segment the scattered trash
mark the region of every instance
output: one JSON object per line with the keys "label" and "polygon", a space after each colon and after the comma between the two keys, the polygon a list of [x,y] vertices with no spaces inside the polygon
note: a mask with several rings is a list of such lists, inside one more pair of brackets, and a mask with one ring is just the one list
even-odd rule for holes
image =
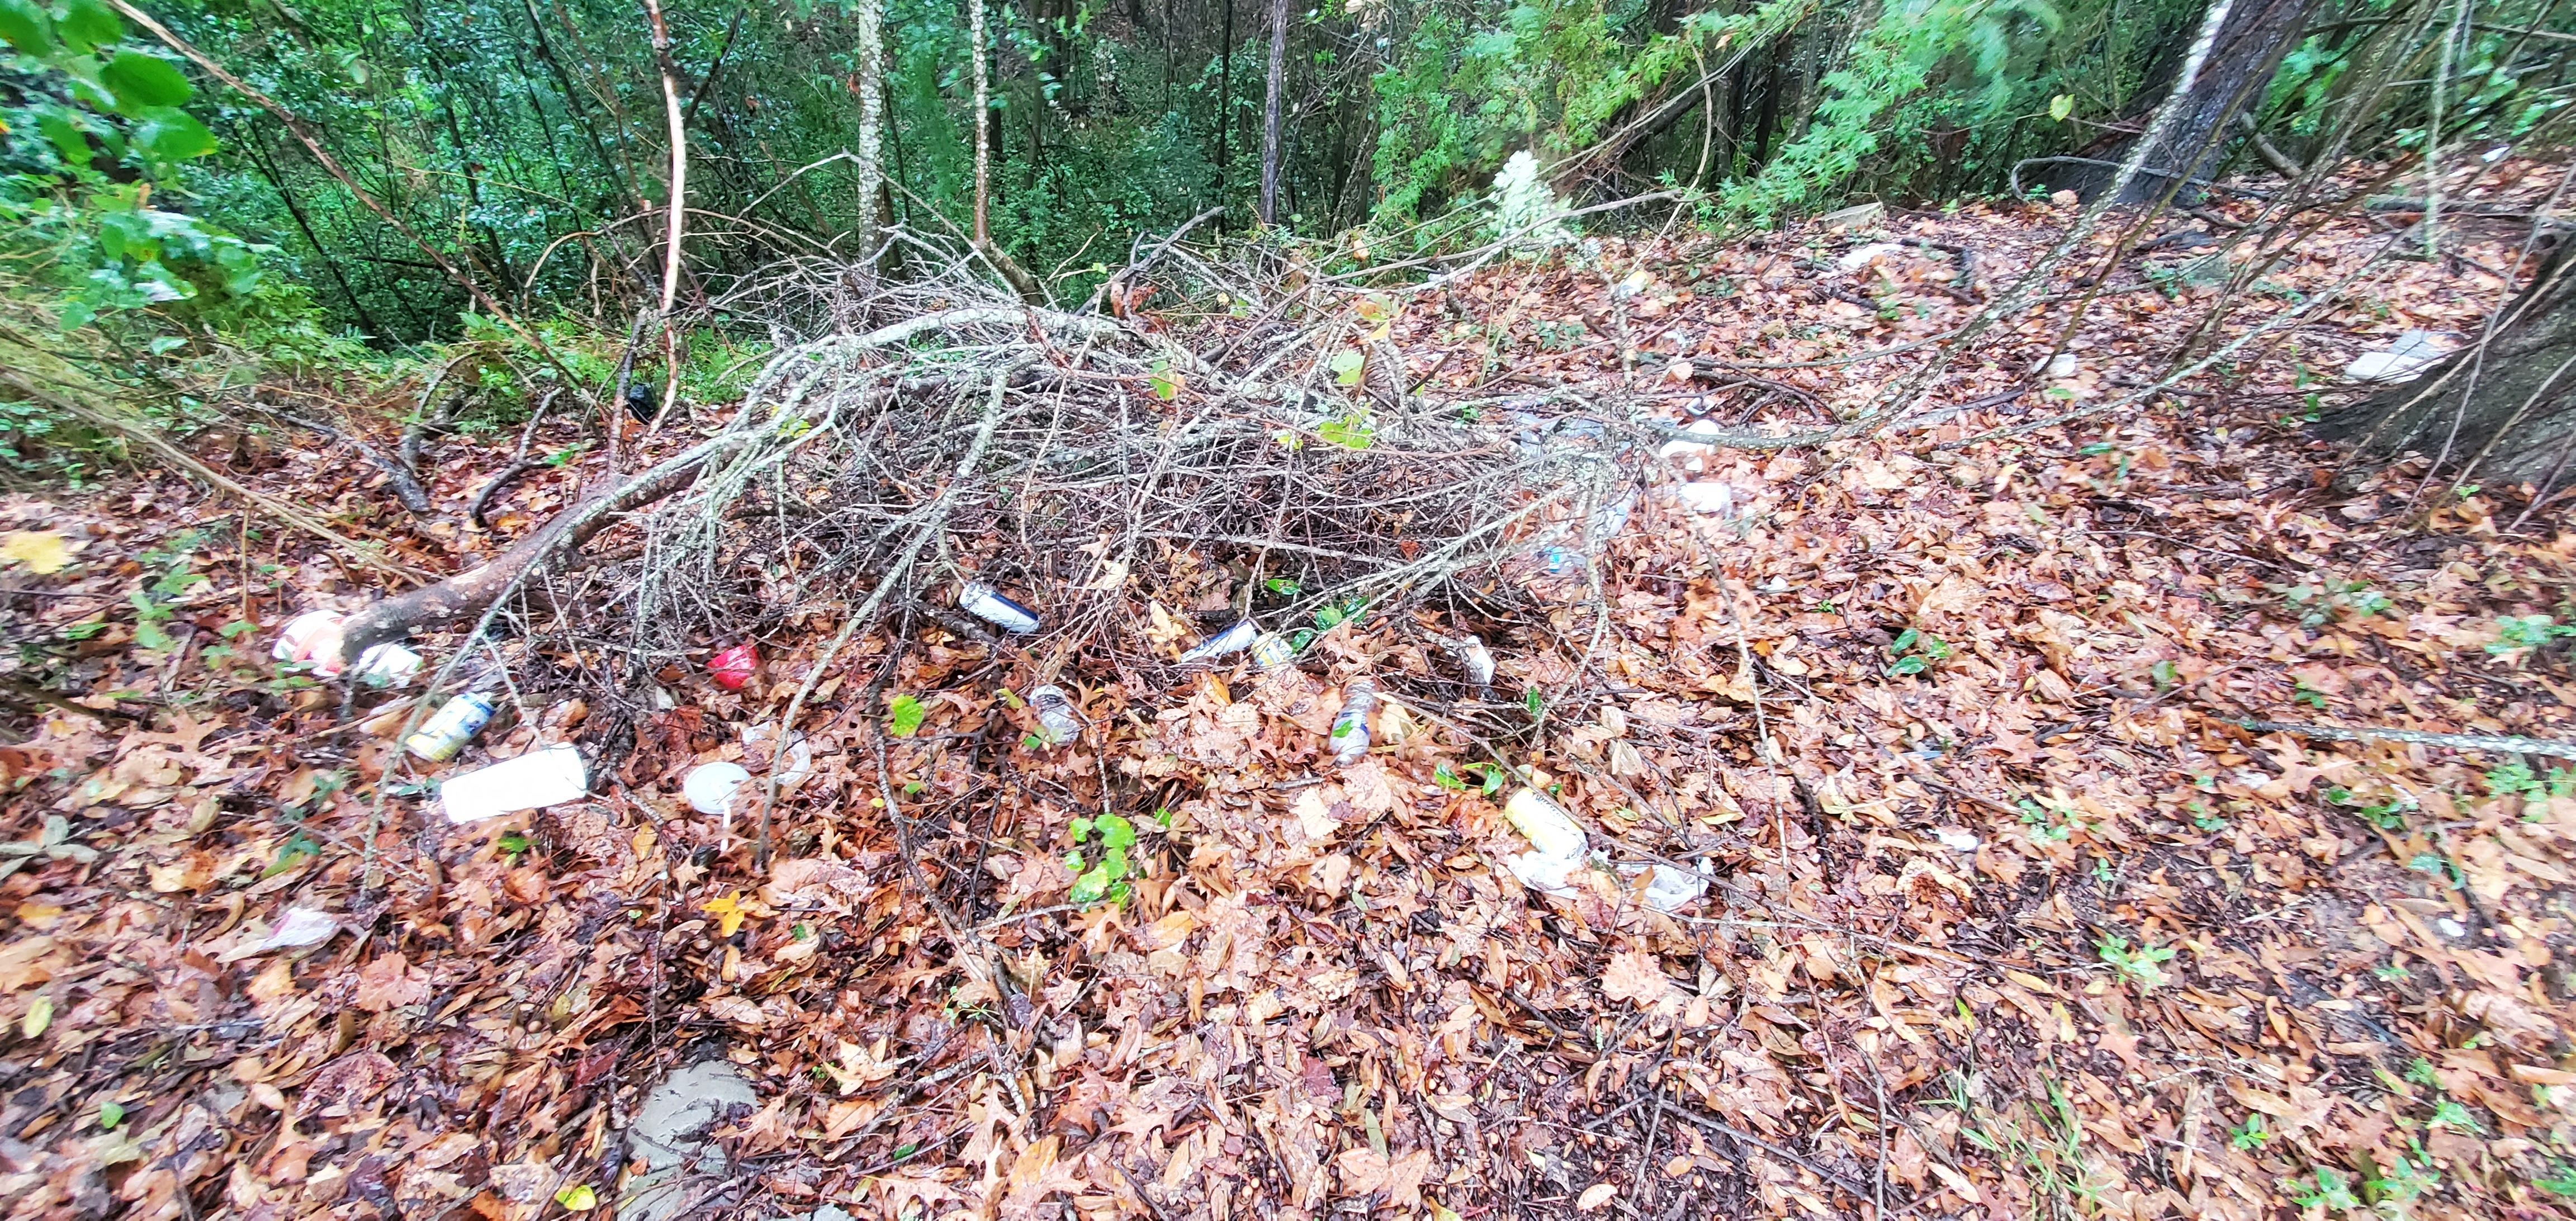
{"label": "scattered trash", "polygon": [[1703,480],[1673,485],[1671,495],[1682,502],[1695,514],[1736,517],[1741,515],[1735,490],[1724,482]]}
{"label": "scattered trash", "polygon": [[317,610],[303,613],[292,619],[281,629],[272,649],[272,658],[281,661],[314,661],[317,657],[335,654],[342,635],[343,616],[333,611]]}
{"label": "scattered trash", "polygon": [[1042,727],[1041,735],[1049,746],[1063,745],[1080,737],[1083,723],[1065,692],[1051,684],[1036,686],[1029,694],[1028,701],[1037,713]]}
{"label": "scattered trash", "polygon": [[1178,660],[1182,664],[1192,664],[1241,651],[1252,645],[1261,634],[1254,620],[1247,619],[1239,621],[1183,653]]}
{"label": "scattered trash", "polygon": [[1523,787],[1508,800],[1504,810],[1506,818],[1528,839],[1537,851],[1548,856],[1580,858],[1588,848],[1588,836],[1559,804],[1537,789]]}
{"label": "scattered trash", "polygon": [[751,773],[737,762],[718,761],[699,765],[690,771],[683,780],[682,792],[692,809],[701,814],[724,815],[729,813],[739,786],[751,779]]}
{"label": "scattered trash", "polygon": [[1347,768],[1361,761],[1369,751],[1371,743],[1369,719],[1376,706],[1377,698],[1373,680],[1355,677],[1346,687],[1344,703],[1334,718],[1328,736],[1335,766]]}
{"label": "scattered trash", "polygon": [[759,665],[759,657],[755,646],[750,642],[744,642],[718,652],[709,660],[708,669],[715,682],[726,690],[741,690],[755,674]]}
{"label": "scattered trash", "polygon": [[1040,620],[1034,611],[1005,596],[990,586],[977,582],[966,582],[959,591],[958,604],[964,610],[1010,633],[1025,634],[1037,632],[1040,627]]}
{"label": "scattered trash", "polygon": [[1251,645],[1251,657],[1254,665],[1266,674],[1275,675],[1285,672],[1294,665],[1296,649],[1289,641],[1275,633],[1263,633]]}
{"label": "scattered trash", "polygon": [[2435,341],[2434,332],[2418,329],[2405,330],[2387,349],[2364,352],[2345,367],[2344,377],[2358,381],[2391,383],[2411,381],[2427,366],[2439,361],[2446,353]]}
{"label": "scattered trash", "polygon": [[566,743],[546,747],[447,779],[440,787],[441,804],[451,823],[470,823],[510,813],[563,803],[588,795],[587,768],[577,748]]}
{"label": "scattered trash", "polygon": [[326,943],[339,931],[340,925],[334,917],[316,909],[293,906],[283,913],[266,937],[256,942],[245,942],[219,955],[216,961],[227,964],[277,950],[305,949]]}
{"label": "scattered trash", "polygon": [[1974,852],[1980,845],[1979,837],[1963,829],[1957,828],[1940,828],[1935,831],[1935,837],[1944,845],[1954,850],[1964,852]]}
{"label": "scattered trash", "polygon": [[1884,219],[1885,211],[1884,204],[1874,202],[1843,208],[1817,216],[1815,224],[1827,230],[1845,230],[1875,225]]}
{"label": "scattered trash", "polygon": [[1660,863],[1646,864],[1622,864],[1618,871],[1632,881],[1642,875],[1646,880],[1641,896],[1648,905],[1661,912],[1670,913],[1705,896],[1709,880],[1695,872],[1676,868]]}
{"label": "scattered trash", "polygon": [[1902,252],[1904,248],[1901,244],[1892,242],[1873,242],[1855,248],[1838,257],[1837,266],[1840,271],[1847,274],[1863,270],[1880,257]]}
{"label": "scattered trash", "polygon": [[485,696],[469,692],[452,698],[434,715],[404,739],[404,748],[417,758],[430,762],[445,762],[453,759],[489,722],[496,708],[495,703]]}
{"label": "scattered trash", "polygon": [[1481,687],[1490,685],[1495,673],[1495,661],[1480,638],[1470,634],[1445,641],[1444,648],[1458,660],[1472,682]]}
{"label": "scattered trash", "polygon": [[2045,378],[2052,380],[2061,380],[2073,377],[2077,374],[2081,366],[2080,360],[2073,352],[2060,352],[2053,355],[2045,369]]}
{"label": "scattered trash", "polygon": [[1618,500],[1595,509],[1587,521],[1587,541],[1596,546],[1617,536],[1629,522],[1638,500],[1637,494],[1632,491]]}
{"label": "scattered trash", "polygon": [[1532,851],[1515,855],[1506,861],[1507,868],[1529,888],[1556,897],[1571,897],[1573,872],[1587,866],[1588,836],[1562,807],[1535,788],[1523,787],[1506,802],[1504,815],[1534,846]]}
{"label": "scattered trash", "polygon": [[408,685],[424,666],[425,660],[420,654],[400,644],[384,643],[373,646],[361,654],[356,674],[357,680],[371,687],[390,688]]}

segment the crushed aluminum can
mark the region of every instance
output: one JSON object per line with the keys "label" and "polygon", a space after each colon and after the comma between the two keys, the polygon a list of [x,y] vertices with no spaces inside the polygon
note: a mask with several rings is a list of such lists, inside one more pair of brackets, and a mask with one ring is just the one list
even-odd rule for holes
{"label": "crushed aluminum can", "polygon": [[965,582],[960,589],[957,602],[960,608],[1010,633],[1019,634],[1036,633],[1040,627],[1040,620],[1034,611],[1003,595],[992,587],[979,582]]}
{"label": "crushed aluminum can", "polygon": [[489,722],[496,708],[493,700],[479,694],[467,693],[452,698],[432,717],[404,739],[404,748],[416,757],[428,762],[445,762],[453,759]]}
{"label": "crushed aluminum can", "polygon": [[1376,691],[1371,679],[1353,679],[1347,688],[1344,704],[1335,717],[1327,740],[1334,753],[1333,762],[1338,767],[1347,768],[1361,761],[1367,754],[1371,745],[1369,718],[1377,703]]}
{"label": "crushed aluminum can", "polygon": [[1241,651],[1250,646],[1261,633],[1253,620],[1245,619],[1234,624],[1183,653],[1178,660],[1180,664],[1192,664]]}
{"label": "crushed aluminum can", "polygon": [[1490,685],[1495,673],[1495,660],[1479,637],[1468,634],[1444,642],[1444,649],[1458,660],[1472,682],[1481,687]]}
{"label": "crushed aluminum can", "polygon": [[1039,717],[1042,729],[1041,735],[1049,746],[1062,745],[1079,738],[1084,724],[1065,692],[1051,683],[1033,688],[1027,700]]}
{"label": "crushed aluminum can", "polygon": [[1267,674],[1280,674],[1294,665],[1297,650],[1285,638],[1275,633],[1262,633],[1251,644],[1251,659],[1256,667]]}

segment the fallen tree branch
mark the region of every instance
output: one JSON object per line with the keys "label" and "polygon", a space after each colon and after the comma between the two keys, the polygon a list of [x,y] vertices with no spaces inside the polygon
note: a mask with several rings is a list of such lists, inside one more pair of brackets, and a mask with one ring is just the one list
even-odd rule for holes
{"label": "fallen tree branch", "polygon": [[728,431],[566,511],[498,557],[471,570],[370,605],[347,619],[341,644],[341,661],[351,665],[370,646],[402,638],[415,629],[452,623],[478,613],[513,586],[556,565],[623,514],[690,486],[713,459],[750,440],[747,435]]}
{"label": "fallen tree branch", "polygon": [[390,485],[405,508],[417,516],[428,516],[434,512],[434,506],[414,473],[354,436],[326,424],[299,416],[272,410],[268,413],[280,421],[318,433],[331,442],[346,444],[386,473]]}
{"label": "fallen tree branch", "polygon": [[2576,759],[2576,744],[2514,735],[2455,734],[2393,728],[2322,726],[2268,721],[2227,719],[2224,723],[2260,733],[2286,733],[2309,738],[2334,741],[2387,740],[2469,751],[2532,755]]}

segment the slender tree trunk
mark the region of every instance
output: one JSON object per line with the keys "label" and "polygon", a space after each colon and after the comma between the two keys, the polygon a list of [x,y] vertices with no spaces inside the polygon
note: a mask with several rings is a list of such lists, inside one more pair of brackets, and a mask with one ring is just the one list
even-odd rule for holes
{"label": "slender tree trunk", "polygon": [[2454,479],[2493,484],[2534,483],[2543,497],[2568,482],[2576,449],[2576,257],[2553,255],[2531,288],[2514,298],[2483,353],[2474,345],[2427,369],[2421,376],[2327,413],[2312,430],[2323,438],[2353,442],[2364,457],[2383,462],[2411,452],[2423,454]]}
{"label": "slender tree trunk", "polygon": [[882,43],[882,0],[857,0],[853,14],[856,31],[856,53],[858,60],[859,126],[855,155],[857,159],[856,189],[859,200],[858,248],[861,252],[863,275],[872,282],[883,218],[879,212],[879,200],[885,186],[882,147],[885,124],[884,89],[884,49]]}
{"label": "slender tree trunk", "polygon": [[1221,0],[1223,11],[1220,51],[1220,75],[1216,125],[1217,141],[1217,189],[1221,201],[1229,183],[1231,78],[1232,54],[1235,47],[1235,0]]}
{"label": "slender tree trunk", "polygon": [[1287,0],[1271,0],[1269,51],[1265,92],[1264,135],[1260,173],[1259,218],[1264,225],[1275,225],[1281,173],[1285,55],[1288,12]]}
{"label": "slender tree trunk", "polygon": [[[679,97],[680,84],[677,68],[671,56],[668,29],[658,0],[643,0],[661,81],[670,148],[669,191],[663,278],[659,306],[666,371],[665,386],[655,423],[670,412],[677,389],[678,358],[673,317],[681,274],[686,208],[687,147],[685,117]],[[605,409],[610,429],[609,472],[616,473],[615,414],[620,405],[611,403]]]}
{"label": "slender tree trunk", "polygon": [[967,0],[970,13],[970,33],[972,58],[973,120],[975,133],[974,154],[974,192],[972,226],[973,240],[979,246],[990,246],[989,214],[991,141],[989,76],[985,0]]}

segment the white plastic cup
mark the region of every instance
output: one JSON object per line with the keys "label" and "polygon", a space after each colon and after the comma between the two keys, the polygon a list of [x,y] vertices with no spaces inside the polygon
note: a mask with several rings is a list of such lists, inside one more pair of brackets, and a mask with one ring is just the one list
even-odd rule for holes
{"label": "white plastic cup", "polygon": [[728,813],[739,792],[739,787],[751,780],[751,773],[739,764],[727,761],[718,761],[700,765],[690,771],[683,780],[682,793],[694,811],[702,814],[723,815]]}

